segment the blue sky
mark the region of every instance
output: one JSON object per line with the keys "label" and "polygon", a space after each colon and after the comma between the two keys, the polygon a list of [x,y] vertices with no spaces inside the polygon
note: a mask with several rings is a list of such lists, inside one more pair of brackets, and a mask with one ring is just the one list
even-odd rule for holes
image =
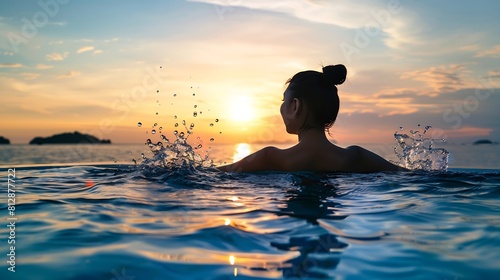
{"label": "blue sky", "polygon": [[[0,118],[0,134],[15,143],[25,143],[35,136],[45,136],[65,131],[81,130],[118,142],[142,142],[155,121],[172,131],[176,115],[196,124],[197,133],[206,138],[216,136],[220,142],[289,141],[296,139],[285,133],[278,113],[285,81],[296,72],[309,69],[320,70],[321,65],[343,63],[348,67],[348,81],[340,86],[341,112],[331,134],[340,145],[371,142],[391,142],[393,131],[400,127],[412,128],[419,124],[433,126],[435,134],[456,142],[471,141],[484,138],[500,141],[500,122],[498,116],[500,77],[499,1],[312,1],[286,0],[281,1],[207,0],[185,1],[43,1],[3,1],[0,5],[0,94],[3,100]],[[139,128],[135,125],[139,120],[147,125]],[[216,118],[222,120],[214,126],[209,126]],[[195,118],[192,111],[203,112]]]}

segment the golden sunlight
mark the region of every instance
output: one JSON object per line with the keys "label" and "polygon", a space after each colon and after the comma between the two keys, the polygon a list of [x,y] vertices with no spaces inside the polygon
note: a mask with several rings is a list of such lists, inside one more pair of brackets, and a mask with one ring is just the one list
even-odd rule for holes
{"label": "golden sunlight", "polygon": [[241,95],[243,96],[236,96],[228,103],[230,112],[230,116],[231,120],[239,122],[244,122],[253,120],[255,118],[255,114],[252,105],[253,103],[251,98],[247,96]]}
{"label": "golden sunlight", "polygon": [[233,157],[233,162],[236,162],[240,160],[249,155],[252,151],[251,147],[249,144],[245,143],[240,143],[236,145],[236,148]]}

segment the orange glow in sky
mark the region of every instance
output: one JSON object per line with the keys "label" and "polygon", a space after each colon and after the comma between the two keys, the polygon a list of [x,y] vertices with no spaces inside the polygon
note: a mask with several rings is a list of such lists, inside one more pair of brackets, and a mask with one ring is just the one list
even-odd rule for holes
{"label": "orange glow in sky", "polygon": [[[86,2],[69,2],[60,6],[57,13],[33,35],[25,37],[22,18],[41,10],[37,2],[0,4],[0,24],[4,35],[0,40],[0,93],[2,97],[0,135],[9,138],[12,143],[26,143],[36,136],[44,136],[76,130],[118,143],[142,143],[150,137],[154,122],[163,127],[163,133],[171,135],[181,121],[195,124],[193,139],[200,137],[206,142],[213,137],[216,143],[265,142],[280,143],[296,141],[296,136],[286,134],[279,112],[285,81],[300,70],[321,70],[321,65],[343,63],[348,69],[347,81],[338,87],[341,107],[337,122],[331,130],[332,138],[342,146],[360,143],[386,143],[393,140],[393,132],[401,126],[411,128],[418,124],[429,125],[447,131],[451,141],[474,140],[485,137],[500,142],[500,128],[496,118],[499,104],[500,71],[498,67],[500,56],[499,33],[498,2],[490,1],[474,3],[463,1],[453,6],[466,12],[448,13],[449,3],[429,2],[428,6],[410,2],[389,7],[384,1],[372,1],[359,9],[361,4],[332,1],[286,1],[287,5],[266,1],[193,0],[189,1],[153,1],[139,5],[110,1],[97,8]],[[468,25],[462,18],[466,13]],[[145,124],[138,129],[137,122]]]}

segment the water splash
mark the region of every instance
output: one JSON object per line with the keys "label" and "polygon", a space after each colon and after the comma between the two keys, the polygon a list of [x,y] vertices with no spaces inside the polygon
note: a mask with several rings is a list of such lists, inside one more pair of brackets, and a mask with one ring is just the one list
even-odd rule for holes
{"label": "water splash", "polygon": [[[159,122],[155,122],[146,132],[152,138],[145,140],[150,152],[141,154],[140,163],[134,159],[135,164],[144,171],[156,173],[163,173],[171,171],[183,173],[198,170],[199,167],[204,168],[215,167],[214,163],[209,157],[210,146],[204,146],[203,140],[198,136],[193,142],[190,137],[194,132],[195,123],[191,122],[187,123],[185,119],[181,121],[178,115],[173,115],[173,136],[175,139],[170,140],[165,134],[166,128],[165,123],[162,127]],[[190,106],[195,109],[192,113],[192,117],[201,117],[203,107],[198,104],[194,103]],[[182,94],[175,93],[170,93],[169,97],[179,98]],[[143,127],[143,122],[138,122],[137,127]],[[216,141],[211,136],[210,143]],[[157,108],[155,115],[160,115]],[[192,97],[197,95],[193,90]],[[215,123],[219,123],[219,119],[215,119]],[[158,107],[160,102],[157,99]],[[157,93],[161,92],[158,88]],[[212,122],[211,127],[215,126]]]}
{"label": "water splash", "polygon": [[152,153],[152,157],[149,158],[143,155],[142,156],[143,160],[141,164],[144,168],[159,168],[168,170],[177,169],[190,170],[202,167],[206,168],[215,166],[208,153],[203,156],[196,152],[203,147],[202,140],[198,137],[198,142],[192,145],[188,143],[189,136],[193,134],[194,125],[192,122],[189,128],[186,124],[185,119],[182,122],[186,131],[181,131],[175,130],[173,133],[176,139],[172,142],[165,136],[161,134],[161,141],[154,143],[151,139],[147,139],[145,144],[146,144]]}
{"label": "water splash", "polygon": [[[440,171],[446,171],[448,167],[448,160],[449,152],[443,148],[434,148],[433,145],[436,142],[445,142],[445,139],[425,138],[426,134],[431,128],[431,126],[425,126],[424,130],[421,133],[420,130],[410,130],[410,135],[405,133],[396,131],[394,135],[398,145],[394,147],[394,151],[400,161],[395,163],[411,170]],[[400,127],[401,132],[404,127]]]}

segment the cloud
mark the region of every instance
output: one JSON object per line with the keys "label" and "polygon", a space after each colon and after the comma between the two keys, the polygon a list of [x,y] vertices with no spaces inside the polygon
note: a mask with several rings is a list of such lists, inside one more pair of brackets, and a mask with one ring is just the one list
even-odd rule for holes
{"label": "cloud", "polygon": [[479,45],[475,44],[471,45],[466,45],[459,48],[460,51],[476,51],[480,48]]}
{"label": "cloud", "polygon": [[410,98],[412,101],[414,97],[418,95],[418,93],[415,89],[411,89],[404,88],[400,89],[396,89],[384,90],[380,91],[375,94],[374,95],[375,98],[380,99],[401,99]]}
{"label": "cloud", "polygon": [[39,64],[37,64],[36,67],[36,69],[41,70],[43,70],[53,68],[53,65]]}
{"label": "cloud", "polygon": [[49,61],[61,61],[65,59],[68,55],[68,52],[66,52],[62,54],[58,53],[54,53],[46,55],[46,59]]}
{"label": "cloud", "polygon": [[100,50],[94,50],[93,53],[94,55],[99,54],[100,54],[104,51]]}
{"label": "cloud", "polygon": [[0,68],[19,68],[23,67],[23,65],[19,63],[0,63]]}
{"label": "cloud", "polygon": [[63,22],[61,21],[57,22],[53,21],[49,21],[49,22],[48,24],[56,26],[66,26],[67,24],[67,22]]}
{"label": "cloud", "polygon": [[77,76],[81,74],[81,72],[70,70],[72,71],[69,71],[64,74],[60,75],[56,77],[57,79],[70,78]]}
{"label": "cloud", "polygon": [[497,45],[491,49],[487,50],[480,51],[476,53],[475,57],[487,57],[500,58],[500,45]]}
{"label": "cloud", "polygon": [[486,78],[491,78],[496,79],[500,78],[500,70],[491,70],[490,72],[489,70],[488,77]]}
{"label": "cloud", "polygon": [[91,43],[95,41],[93,39],[83,38],[84,39],[74,40],[74,42],[81,43],[79,42],[87,43]]}
{"label": "cloud", "polygon": [[119,41],[119,38],[114,38],[110,39],[104,40],[105,43],[115,42]]}
{"label": "cloud", "polygon": [[443,130],[444,133],[447,137],[452,138],[456,138],[481,137],[485,137],[490,136],[494,129],[490,128],[479,127],[469,126],[465,126],[457,129],[451,129]]}
{"label": "cloud", "polygon": [[[381,1],[338,1],[288,0],[272,1],[264,0],[242,1],[218,0],[188,0],[194,2],[201,2],[215,5],[216,11],[221,20],[230,13],[235,7],[241,7],[250,9],[268,11],[286,15],[310,22],[326,24],[337,26],[350,29],[358,29],[363,33],[378,34],[376,35],[368,35],[368,37],[380,37],[389,48],[398,48],[405,44],[415,44],[419,42],[417,36],[422,31],[416,26],[420,26],[416,23],[415,17],[405,5],[396,1],[385,3]],[[405,11],[404,17],[400,16],[403,11]]]}
{"label": "cloud", "polygon": [[348,3],[344,3],[320,1],[286,0],[278,1],[257,0],[251,1],[239,1],[217,0],[190,0],[193,2],[202,2],[229,8],[219,11],[219,14],[223,16],[222,12],[229,12],[232,8],[237,6],[251,9],[269,11],[285,14],[301,19],[313,22],[320,23],[330,24],[348,28],[357,28],[361,27],[360,23],[368,22],[371,19],[369,13],[366,13],[367,7],[360,4]]}
{"label": "cloud", "polygon": [[369,113],[378,114],[378,116],[387,116],[399,114],[403,115],[417,112],[420,108],[420,104],[414,104],[414,100],[413,96],[416,96],[416,94],[407,93],[402,91],[401,93],[384,91],[382,92],[371,95],[357,94],[353,93],[345,94],[341,97],[341,112],[348,115],[356,113]]}
{"label": "cloud", "polygon": [[418,70],[404,73],[401,77],[403,79],[410,79],[423,82],[432,89],[430,92],[422,92],[422,94],[428,94],[433,95],[438,94],[442,92],[449,92],[458,90],[467,87],[466,77],[471,71],[467,69],[464,65],[457,65],[453,64],[453,65],[433,67],[429,68],[430,69]]}
{"label": "cloud", "polygon": [[[474,100],[473,96],[477,98],[476,88],[468,88],[457,91],[446,93],[436,96],[415,95],[410,103],[400,103],[401,108],[419,108],[416,112],[408,114],[404,111],[399,112],[395,109],[389,114],[379,112],[386,112],[387,108],[380,108],[380,100],[369,97],[362,101],[364,105],[357,105],[376,109],[372,112],[364,112],[360,110],[349,112],[342,107],[336,125],[332,128],[346,132],[339,136],[341,142],[358,141],[365,141],[384,142],[382,136],[388,139],[391,133],[386,133],[377,139],[380,131],[390,131],[400,126],[407,128],[412,128],[419,124],[423,126],[430,125],[436,130],[441,130],[446,138],[453,141],[475,140],[486,137],[496,140],[500,139],[500,132],[498,118],[498,106],[500,99],[500,95],[492,94],[487,95],[485,91],[481,92],[481,99],[477,99],[477,103],[471,104],[470,100]],[[394,101],[399,96],[411,95],[410,91],[394,91]],[[383,92],[378,96],[392,97],[390,92]],[[374,130],[374,137],[366,137],[370,130]],[[491,92],[499,92],[498,87]],[[346,99],[341,97],[341,102]],[[343,102],[346,106],[351,105]]]}
{"label": "cloud", "polygon": [[41,75],[38,73],[25,72],[20,74],[22,75],[21,76],[25,77],[23,78],[27,80],[35,79]]}
{"label": "cloud", "polygon": [[85,46],[80,48],[75,52],[78,53],[82,53],[94,50],[94,47],[92,46]]}

